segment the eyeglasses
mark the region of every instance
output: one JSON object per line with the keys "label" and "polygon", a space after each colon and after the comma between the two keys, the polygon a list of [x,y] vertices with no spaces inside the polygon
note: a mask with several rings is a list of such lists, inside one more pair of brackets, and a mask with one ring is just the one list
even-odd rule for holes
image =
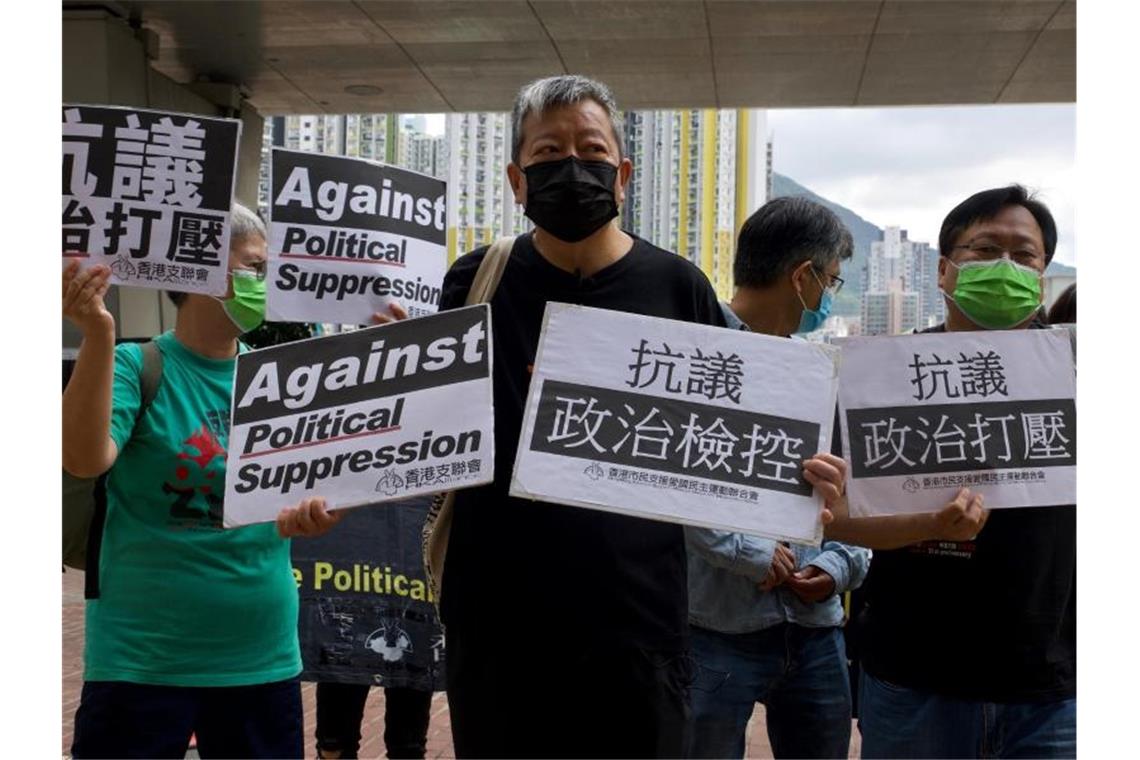
{"label": "eyeglasses", "polygon": [[231,275],[241,273],[241,276],[253,277],[259,281],[264,281],[267,276],[267,264],[264,260],[251,264],[245,264],[239,267],[235,267],[230,273]]}
{"label": "eyeglasses", "polygon": [[819,274],[829,278],[829,283],[825,288],[825,290],[829,290],[833,296],[837,295],[841,291],[845,281],[837,275],[832,275],[819,269],[813,265],[811,268]]}
{"label": "eyeglasses", "polygon": [[969,251],[981,260],[995,260],[1001,258],[1008,252],[1012,260],[1022,265],[1031,265],[1036,262],[1039,256],[1035,248],[1020,247],[1015,249],[1008,249],[1000,245],[988,242],[973,242],[953,246],[954,250],[964,249]]}

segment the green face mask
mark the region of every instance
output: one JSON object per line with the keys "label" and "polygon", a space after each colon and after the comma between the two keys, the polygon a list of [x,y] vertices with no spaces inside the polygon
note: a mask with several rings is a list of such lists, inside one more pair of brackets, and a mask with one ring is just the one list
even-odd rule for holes
{"label": "green face mask", "polygon": [[266,282],[253,271],[238,269],[230,272],[233,285],[233,297],[226,299],[220,299],[226,313],[232,321],[244,334],[257,328],[264,321],[266,309]]}
{"label": "green face mask", "polygon": [[961,265],[950,263],[958,269],[957,280],[952,299],[962,313],[977,325],[987,329],[1008,329],[1026,321],[1040,306],[1040,274],[1035,270],[1015,263],[1006,258],[990,262],[968,262]]}

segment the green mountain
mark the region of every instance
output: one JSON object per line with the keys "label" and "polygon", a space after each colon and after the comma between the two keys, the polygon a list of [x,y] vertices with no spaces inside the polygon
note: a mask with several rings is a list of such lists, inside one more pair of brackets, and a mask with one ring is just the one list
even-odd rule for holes
{"label": "green mountain", "polygon": [[[852,259],[843,265],[844,287],[836,300],[834,310],[836,314],[847,316],[858,316],[864,285],[863,281],[864,266],[870,253],[871,243],[882,239],[883,230],[847,208],[817,194],[788,177],[774,172],[772,176],[772,197],[802,196],[822,204],[834,212],[852,233],[855,249]],[[1054,261],[1046,270],[1047,275],[1076,275],[1076,269]],[[930,241],[931,245],[936,246],[938,241]]]}

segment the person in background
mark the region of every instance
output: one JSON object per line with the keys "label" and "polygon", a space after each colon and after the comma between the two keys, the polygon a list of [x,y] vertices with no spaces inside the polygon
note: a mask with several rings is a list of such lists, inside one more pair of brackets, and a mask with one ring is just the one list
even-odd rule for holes
{"label": "person in background", "polygon": [[1077,308],[1076,283],[1074,282],[1059,295],[1049,310],[1047,320],[1050,325],[1069,324],[1075,324],[1077,320]]}
{"label": "person in background", "polygon": [[[361,726],[370,686],[366,684],[319,682],[316,688],[316,722],[317,756],[322,759],[357,758],[361,739]],[[421,759],[425,757],[433,692],[403,687],[384,688],[385,709],[383,737],[387,756],[390,760]]]}
{"label": "person in background", "polygon": [[[870,551],[827,540],[819,547],[790,546],[770,539],[688,526],[689,604],[693,656],[700,669],[692,689],[693,726],[687,756],[695,758],[743,758],[746,727],[758,702],[765,705],[767,731],[775,758],[847,758],[850,745],[852,698],[842,627],[844,620],[842,594],[861,585],[870,561]],[[853,255],[853,238],[834,213],[816,202],[796,196],[772,199],[751,216],[740,230],[734,264],[735,293],[731,305],[721,304],[729,327],[783,337],[816,330],[828,316],[832,300],[842,285],[840,263]],[[843,480],[818,485],[836,497],[843,490]],[[815,478],[816,458],[805,463],[806,478]],[[833,437],[832,453],[823,459],[836,462],[839,440]]]}

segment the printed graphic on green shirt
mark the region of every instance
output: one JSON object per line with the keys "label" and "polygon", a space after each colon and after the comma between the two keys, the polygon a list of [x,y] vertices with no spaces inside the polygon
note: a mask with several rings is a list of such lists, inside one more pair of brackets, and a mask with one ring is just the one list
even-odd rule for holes
{"label": "printed graphic on green shirt", "polygon": [[[192,434],[182,442],[182,449],[177,455],[173,481],[168,480],[162,484],[163,493],[173,498],[170,508],[171,528],[222,530],[226,448],[215,431],[219,429],[219,420],[226,420],[224,409],[208,413],[209,422],[203,424]],[[222,437],[227,432],[222,427]]]}

